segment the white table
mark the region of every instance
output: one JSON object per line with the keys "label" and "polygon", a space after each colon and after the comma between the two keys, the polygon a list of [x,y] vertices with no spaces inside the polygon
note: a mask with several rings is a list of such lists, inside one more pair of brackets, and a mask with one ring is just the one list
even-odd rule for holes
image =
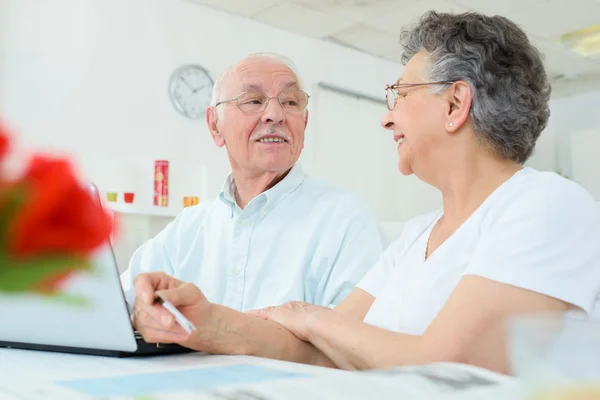
{"label": "white table", "polygon": [[[403,373],[374,375],[370,373],[351,372],[245,356],[221,356],[196,353],[120,359],[105,357],[11,349],[0,349],[0,400],[58,399],[63,400],[121,400],[208,399],[212,400],[233,398],[263,400],[300,399],[343,399],[386,398],[427,399],[438,398],[459,400],[516,398],[515,385],[508,381],[491,389],[485,388],[457,393],[449,393],[433,385],[424,387],[415,375]],[[274,379],[258,382],[231,383],[203,390],[178,387],[178,391],[151,391],[143,396],[130,394],[114,394],[97,397],[63,386],[64,382],[94,382],[98,379],[118,392],[122,387],[138,381],[139,377],[153,377],[150,386],[158,380],[164,379],[175,383],[186,382],[181,374],[194,373],[193,379],[215,379],[209,371],[226,371],[232,375],[221,374],[221,378],[226,380],[239,375],[237,368],[264,369],[280,374],[291,374],[296,376]]]}

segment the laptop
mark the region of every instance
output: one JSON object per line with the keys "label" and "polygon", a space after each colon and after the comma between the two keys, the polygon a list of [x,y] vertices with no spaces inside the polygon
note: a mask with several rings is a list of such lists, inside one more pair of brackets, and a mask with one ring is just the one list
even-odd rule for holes
{"label": "laptop", "polygon": [[[190,349],[174,344],[146,343],[139,333],[135,331],[131,322],[128,305],[122,289],[115,255],[109,239],[93,256],[94,272],[82,272],[68,281],[61,296],[55,299],[29,295],[8,295],[0,293],[0,347],[39,350],[117,357],[141,356],[190,352]],[[96,187],[92,183],[86,187],[94,198],[100,201]]]}

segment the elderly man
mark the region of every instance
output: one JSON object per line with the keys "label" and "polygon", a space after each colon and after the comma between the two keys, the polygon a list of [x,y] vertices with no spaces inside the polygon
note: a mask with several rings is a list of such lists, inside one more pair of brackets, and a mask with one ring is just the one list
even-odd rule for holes
{"label": "elderly man", "polygon": [[215,82],[212,105],[207,109],[206,120],[215,145],[226,148],[232,171],[215,201],[184,209],[170,225],[136,251],[131,260],[129,268],[121,277],[129,305],[135,300],[134,278],[140,273],[163,271],[166,275],[197,285],[210,301],[241,311],[279,304],[292,300],[301,300],[322,306],[332,306],[342,300],[377,260],[382,252],[382,241],[376,220],[369,210],[351,194],[308,177],[297,162],[304,145],[304,134],[308,119],[307,105],[309,97],[303,90],[293,64],[284,58],[276,55],[254,54],[233,65]]}

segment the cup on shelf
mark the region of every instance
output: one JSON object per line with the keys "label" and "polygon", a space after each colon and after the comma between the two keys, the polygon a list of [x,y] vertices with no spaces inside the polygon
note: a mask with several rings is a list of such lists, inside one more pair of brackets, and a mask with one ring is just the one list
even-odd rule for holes
{"label": "cup on shelf", "polygon": [[116,202],[117,200],[117,192],[108,192],[106,193],[107,201],[112,202]]}
{"label": "cup on shelf", "polygon": [[124,195],[124,199],[125,203],[133,203],[134,201],[134,193],[130,192],[125,192]]}
{"label": "cup on shelf", "polygon": [[199,197],[197,196],[185,196],[184,199],[184,207],[188,207],[190,206],[197,205],[199,202]]}

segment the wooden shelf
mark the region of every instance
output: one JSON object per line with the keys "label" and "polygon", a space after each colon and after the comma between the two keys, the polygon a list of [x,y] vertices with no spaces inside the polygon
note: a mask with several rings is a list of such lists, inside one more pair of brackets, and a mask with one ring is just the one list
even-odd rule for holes
{"label": "wooden shelf", "polygon": [[174,207],[142,206],[134,204],[120,203],[107,202],[106,207],[111,211],[116,213],[127,214],[132,214],[152,216],[165,217],[176,217],[181,210],[182,209]]}

